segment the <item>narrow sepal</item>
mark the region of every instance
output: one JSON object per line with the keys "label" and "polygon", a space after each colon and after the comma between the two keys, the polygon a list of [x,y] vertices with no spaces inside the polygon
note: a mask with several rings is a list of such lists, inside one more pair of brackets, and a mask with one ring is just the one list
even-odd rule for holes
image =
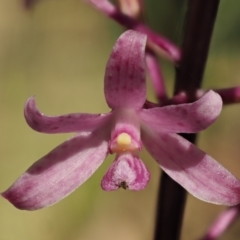
{"label": "narrow sepal", "polygon": [[36,105],[35,98],[31,96],[27,101],[24,108],[24,114],[26,121],[31,128],[39,132],[52,134],[55,133],[83,132],[92,131],[100,127],[101,127],[109,121],[111,113],[107,114],[87,114],[75,113],[58,116],[47,116],[41,113],[38,109]]}
{"label": "narrow sepal", "polygon": [[140,109],[143,105],[146,99],[146,93],[145,70],[145,49],[147,37],[145,35],[132,30],[128,30],[121,35],[117,41],[114,47],[107,64],[105,75],[105,83],[104,88],[106,101],[110,108],[114,109],[119,108],[125,108]]}
{"label": "narrow sepal", "polygon": [[220,96],[215,92],[210,90],[201,98],[194,103],[174,105],[163,107],[158,107],[150,109],[144,109],[139,112],[139,116],[142,121],[143,125],[148,126],[159,132],[172,133],[195,133],[203,130],[210,126],[217,118],[221,112],[222,108],[222,100]]}

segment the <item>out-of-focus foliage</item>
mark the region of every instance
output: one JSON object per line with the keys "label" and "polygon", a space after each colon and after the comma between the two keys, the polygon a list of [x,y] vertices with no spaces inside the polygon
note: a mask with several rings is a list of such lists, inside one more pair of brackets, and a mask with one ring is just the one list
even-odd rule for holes
{"label": "out-of-focus foliage", "polygon": [[[160,32],[164,34],[176,42],[180,43],[182,36],[182,28],[184,25],[184,18],[187,11],[187,6],[188,0],[182,0],[179,1],[175,0],[153,0],[151,1],[145,1],[145,5],[147,9],[145,14],[147,22],[155,29]],[[221,0],[214,32],[213,45],[214,50],[218,51],[220,49],[228,50],[236,47],[240,47],[240,31],[239,24],[240,20],[239,7],[239,2],[232,0]]]}
{"label": "out-of-focus foliage", "polygon": [[[8,0],[0,0],[0,135],[0,191],[4,190],[27,168],[36,160],[45,154],[58,144],[71,136],[71,134],[47,135],[35,132],[28,127],[23,116],[23,106],[28,97],[35,95],[40,109],[47,114],[60,114],[72,112],[107,112],[103,91],[103,80],[105,65],[112,48],[122,29],[119,25],[106,18],[81,0],[41,0],[31,12],[25,11],[20,1]],[[49,208],[34,212],[25,212],[16,209],[0,197],[0,239],[23,240],[103,240],[131,240],[152,239],[156,198],[160,170],[151,157],[144,152],[140,155],[151,171],[152,178],[146,190],[139,192],[133,192],[120,190],[116,192],[103,192],[100,187],[101,178],[113,159],[109,158],[94,176],[75,192],[59,203]],[[240,74],[239,23],[238,2],[233,0],[222,0],[220,6],[212,47],[215,51],[211,51],[204,80],[205,87],[224,87],[240,84]],[[240,153],[239,149],[240,129],[239,121],[240,117],[239,105],[226,106],[219,120],[209,129],[200,135],[200,146],[240,178]],[[165,34],[174,41],[180,42],[182,26],[187,2],[179,0],[146,1],[146,19],[154,29]],[[222,207],[205,203],[189,196],[184,222],[183,239],[195,239],[201,235]],[[170,64],[166,64],[164,74],[168,82],[168,90],[171,94],[175,70]],[[238,239],[240,234],[240,221],[221,239]],[[154,99],[153,91],[149,86],[149,98]]]}
{"label": "out-of-focus foliage", "polygon": [[180,1],[172,0],[164,0],[160,1],[155,0],[151,1],[145,1],[146,10],[145,13],[146,22],[154,29],[162,34],[163,34],[169,38],[174,42],[180,44],[180,43],[182,36],[182,29],[184,22],[184,18],[186,10],[186,5],[187,1],[185,0]]}

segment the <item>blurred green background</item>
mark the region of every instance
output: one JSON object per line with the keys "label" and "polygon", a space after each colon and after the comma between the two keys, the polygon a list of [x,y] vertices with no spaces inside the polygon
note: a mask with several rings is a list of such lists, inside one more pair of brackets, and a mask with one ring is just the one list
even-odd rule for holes
{"label": "blurred green background", "polygon": [[[48,135],[35,132],[26,125],[23,115],[23,107],[26,100],[32,95],[36,95],[37,103],[42,112],[53,115],[75,112],[85,112],[96,113],[109,111],[104,99],[103,88],[103,79],[106,63],[114,43],[122,31],[121,27],[98,12],[85,2],[80,0],[41,0],[32,11],[25,11],[20,0],[0,0],[0,134],[0,191],[4,190],[35,161],[59,144],[71,136],[70,134]],[[152,178],[146,190],[138,192],[120,190],[115,192],[103,192],[100,187],[101,179],[114,157],[109,157],[92,178],[68,197],[52,207],[34,212],[19,211],[0,197],[0,240],[123,240],[138,240],[151,239],[153,235],[157,192],[160,173],[160,168],[144,150],[141,156],[151,172]],[[239,84],[240,80],[240,18],[238,1],[230,0],[222,0],[220,7],[204,81],[204,88],[228,87]],[[240,151],[239,147],[240,133],[240,105],[225,106],[220,119],[206,131],[200,134],[199,146],[220,162],[234,174],[240,178]],[[180,41],[184,15],[186,10],[186,2],[177,0],[147,1],[146,19],[155,30],[165,34],[176,42]],[[181,239],[196,239],[201,236],[215,217],[224,207],[208,204],[189,196],[188,198]],[[174,69],[168,62],[162,61],[169,94],[173,92]],[[240,239],[240,220],[220,239]],[[154,100],[154,93],[149,83],[149,99]]]}

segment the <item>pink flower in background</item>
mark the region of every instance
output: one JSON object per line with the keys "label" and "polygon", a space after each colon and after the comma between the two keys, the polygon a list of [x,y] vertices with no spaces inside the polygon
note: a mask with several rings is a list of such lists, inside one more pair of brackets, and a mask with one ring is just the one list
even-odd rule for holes
{"label": "pink flower in background", "polygon": [[32,165],[2,196],[9,200],[13,205],[20,209],[33,210],[49,206],[59,201],[72,192],[92,175],[104,161],[108,153],[116,153],[116,158],[103,178],[101,185],[104,190],[114,190],[120,187],[138,190],[145,188],[150,178],[150,174],[145,165],[138,156],[143,144],[149,152],[166,173],[193,195],[205,201],[219,204],[232,205],[240,203],[240,181],[212,158],[176,133],[194,133],[205,129],[215,121],[221,111],[222,101],[217,93],[210,91],[194,103],[143,109],[146,98],[145,65],[145,55],[146,35],[130,30],[120,36],[114,47],[107,64],[104,83],[105,100],[112,111],[106,114],[72,114],[51,117],[41,114],[37,108],[33,97],[28,100],[25,106],[25,118],[30,127],[37,131],[50,134],[59,133],[77,132],[77,135],[63,143]]}
{"label": "pink flower in background", "polygon": [[[122,25],[129,29],[132,29],[147,35],[148,37],[148,47],[154,51],[158,52],[159,54],[164,56],[176,62],[180,61],[181,57],[181,52],[179,48],[173,43],[168,39],[156,33],[143,23],[138,21],[131,17],[133,12],[131,13],[128,11],[123,10],[123,12],[110,1],[108,0],[85,0],[89,3],[95,7],[96,9],[117,22]],[[136,9],[137,4],[140,8],[142,7],[140,1],[135,2],[131,0],[131,7],[127,6],[128,10],[135,8]],[[140,9],[136,10],[139,11]]]}
{"label": "pink flower in background", "polygon": [[29,9],[33,7],[38,1],[39,0],[23,0],[24,7],[27,9]]}

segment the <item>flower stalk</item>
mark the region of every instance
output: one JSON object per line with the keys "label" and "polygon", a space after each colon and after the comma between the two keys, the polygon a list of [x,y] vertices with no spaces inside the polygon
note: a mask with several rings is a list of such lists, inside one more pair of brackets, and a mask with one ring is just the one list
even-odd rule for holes
{"label": "flower stalk", "polygon": [[167,95],[165,85],[163,74],[160,67],[157,57],[154,52],[153,52],[149,50],[146,53],[146,64],[148,72],[152,81],[151,81],[155,91],[155,93],[159,101],[162,105],[166,102],[168,98]]}
{"label": "flower stalk", "polygon": [[[214,89],[213,88],[214,92],[218,93],[221,97],[224,105],[231,104],[235,104],[240,102],[240,86],[236,86],[234,87],[219,89]],[[170,99],[165,100],[167,101],[162,102],[159,104],[154,103],[146,102],[146,108],[150,108],[159,106],[174,105],[186,103],[190,103],[191,101],[185,92],[179,92],[179,93],[175,95]],[[191,97],[195,101],[201,98],[205,93],[209,91],[209,90],[198,89],[195,93],[195,95]],[[160,84],[156,86],[158,86],[161,84],[157,83]]]}
{"label": "flower stalk", "polygon": [[[176,68],[175,94],[182,92],[186,94],[190,100],[193,100],[197,90],[200,88],[203,76],[212,34],[219,4],[219,0],[189,0],[188,5],[188,10],[187,14],[182,47],[182,58],[179,64]],[[161,239],[176,240],[180,239],[181,229],[186,197],[186,191],[163,172],[159,191],[159,195],[155,233],[155,239]],[[186,134],[182,137],[193,143],[196,143],[196,134]]]}
{"label": "flower stalk", "polygon": [[175,62],[179,61],[181,57],[181,53],[178,47],[165,37],[158,34],[153,31],[146,25],[121,12],[121,11],[110,2],[107,0],[87,0],[87,1],[100,11],[120,24],[126,27],[127,28],[132,29],[145,34],[148,36],[147,46],[152,50],[155,51],[164,56],[170,60]]}

